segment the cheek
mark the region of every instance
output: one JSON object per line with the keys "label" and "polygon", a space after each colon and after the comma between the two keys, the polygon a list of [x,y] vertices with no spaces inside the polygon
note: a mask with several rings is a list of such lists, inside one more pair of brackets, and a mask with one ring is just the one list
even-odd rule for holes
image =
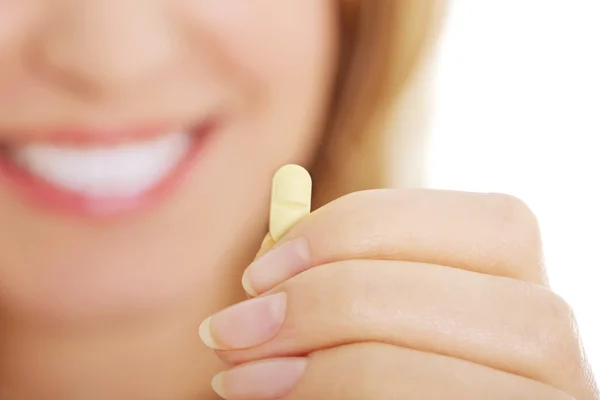
{"label": "cheek", "polygon": [[248,146],[260,144],[263,158],[270,149],[277,150],[284,158],[275,162],[298,161],[304,159],[317,138],[329,96],[336,57],[336,10],[331,1],[317,0],[255,0],[251,1],[231,0],[205,0],[198,3],[196,12],[205,20],[201,24],[212,33],[214,41],[220,48],[231,76],[235,76],[241,82],[239,93],[242,99],[236,116],[251,124],[244,127],[255,130],[250,139],[247,134],[241,137],[250,140]]}

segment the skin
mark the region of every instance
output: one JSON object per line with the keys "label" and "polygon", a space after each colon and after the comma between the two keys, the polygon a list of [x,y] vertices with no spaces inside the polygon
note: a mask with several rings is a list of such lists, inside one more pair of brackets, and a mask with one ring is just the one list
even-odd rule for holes
{"label": "skin", "polygon": [[[336,65],[336,2],[260,0],[241,2],[217,0],[177,0],[80,2],[75,0],[0,2],[0,138],[3,143],[19,143],[31,130],[42,136],[53,127],[67,125],[102,129],[129,123],[167,121],[172,130],[192,126],[209,116],[218,119],[218,131],[185,183],[163,203],[153,209],[119,218],[90,219],[49,212],[22,201],[5,182],[0,181],[0,396],[4,399],[217,399],[210,386],[212,375],[224,370],[216,388],[232,399],[267,399],[269,394],[255,392],[264,387],[283,399],[329,399],[423,397],[480,398],[489,391],[501,398],[594,399],[595,394],[579,348],[568,307],[545,287],[537,229],[531,215],[520,203],[506,197],[430,192],[370,192],[346,197],[303,220],[279,245],[301,236],[309,243],[311,264],[251,279],[258,294],[285,293],[285,307],[279,308],[282,325],[267,321],[273,307],[229,321],[215,315],[209,327],[213,338],[224,342],[240,323],[257,343],[214,352],[197,339],[198,324],[208,315],[244,299],[240,280],[264,233],[271,175],[279,166],[292,162],[309,165],[318,146]],[[272,364],[284,375],[291,362],[297,378],[284,390],[261,383]],[[233,376],[250,372],[256,375],[243,386]]]}
{"label": "skin", "polygon": [[[233,400],[276,399],[385,399],[410,398],[443,399],[598,399],[598,393],[583,355],[570,307],[548,288],[543,266],[539,232],[534,215],[520,200],[506,195],[420,190],[381,190],[351,194],[325,206],[302,220],[272,249],[248,267],[245,276],[246,287],[259,296],[211,316],[208,342],[231,368],[218,379],[218,390]],[[285,305],[279,308],[265,306],[270,300],[284,297]]]}

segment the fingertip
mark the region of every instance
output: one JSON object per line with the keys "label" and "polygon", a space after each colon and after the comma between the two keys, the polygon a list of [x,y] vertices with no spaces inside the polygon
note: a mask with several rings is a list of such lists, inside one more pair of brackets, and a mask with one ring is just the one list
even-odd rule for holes
{"label": "fingertip", "polygon": [[216,375],[215,375],[211,382],[212,390],[220,397],[224,399],[226,399],[226,395],[224,379],[224,373],[220,373]]}
{"label": "fingertip", "polygon": [[214,336],[211,331],[211,324],[212,316],[204,320],[201,324],[199,328],[199,334],[200,338],[205,345],[213,349],[222,350],[222,346],[219,346]]}
{"label": "fingertip", "polygon": [[254,290],[251,284],[250,279],[250,275],[246,269],[242,277],[242,285],[245,291],[250,297],[254,297],[258,296],[258,294],[256,290]]}

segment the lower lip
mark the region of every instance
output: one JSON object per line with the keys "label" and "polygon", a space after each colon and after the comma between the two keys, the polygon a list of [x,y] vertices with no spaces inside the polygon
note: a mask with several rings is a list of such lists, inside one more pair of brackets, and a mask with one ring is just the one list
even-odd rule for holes
{"label": "lower lip", "polygon": [[100,198],[87,196],[61,188],[40,178],[17,165],[5,155],[0,155],[0,177],[13,187],[24,201],[49,210],[91,217],[98,217],[119,215],[144,210],[156,205],[173,193],[185,179],[205,147],[207,140],[216,128],[215,123],[208,123],[193,131],[193,143],[187,154],[171,172],[153,187],[137,196],[124,198]]}

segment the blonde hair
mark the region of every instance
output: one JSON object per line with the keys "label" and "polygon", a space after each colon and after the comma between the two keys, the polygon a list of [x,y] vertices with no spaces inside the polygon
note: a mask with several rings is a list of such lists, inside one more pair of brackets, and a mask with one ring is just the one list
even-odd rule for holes
{"label": "blonde hair", "polygon": [[390,169],[386,146],[385,133],[393,116],[397,100],[404,92],[428,44],[434,36],[443,4],[443,0],[338,0],[342,3],[340,12],[341,46],[337,78],[324,138],[312,170],[315,181],[315,205],[319,206],[345,194],[355,191],[388,186],[390,182]]}

